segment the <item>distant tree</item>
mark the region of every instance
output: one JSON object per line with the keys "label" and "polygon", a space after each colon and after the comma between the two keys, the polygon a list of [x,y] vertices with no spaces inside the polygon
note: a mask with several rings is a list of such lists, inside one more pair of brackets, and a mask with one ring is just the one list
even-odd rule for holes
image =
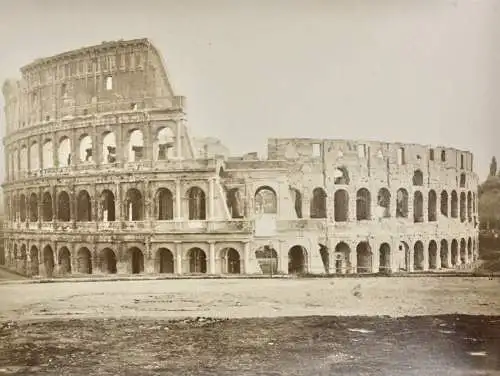
{"label": "distant tree", "polygon": [[478,203],[479,219],[487,228],[496,228],[500,227],[500,176],[489,176],[487,180],[479,187],[478,192],[479,199]]}
{"label": "distant tree", "polygon": [[497,157],[493,156],[490,165],[490,176],[495,176],[497,172],[497,163],[496,158]]}

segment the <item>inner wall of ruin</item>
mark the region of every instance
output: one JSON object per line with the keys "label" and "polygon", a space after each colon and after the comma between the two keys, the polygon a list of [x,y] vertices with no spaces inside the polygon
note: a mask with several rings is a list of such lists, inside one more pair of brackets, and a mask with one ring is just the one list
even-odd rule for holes
{"label": "inner wall of ruin", "polygon": [[410,272],[459,268],[475,262],[478,252],[477,176],[473,170],[473,157],[470,152],[444,147],[356,140],[314,139],[268,139],[268,159],[261,159],[254,153],[232,158],[219,143],[195,144],[189,134],[184,97],[175,94],[170,84],[162,56],[148,39],[108,42],[37,60],[21,69],[21,80],[7,80],[3,86],[6,114],[4,199],[7,216],[5,223],[5,246],[7,266],[29,276],[49,277],[66,275],[160,273],[189,274],[249,274]]}

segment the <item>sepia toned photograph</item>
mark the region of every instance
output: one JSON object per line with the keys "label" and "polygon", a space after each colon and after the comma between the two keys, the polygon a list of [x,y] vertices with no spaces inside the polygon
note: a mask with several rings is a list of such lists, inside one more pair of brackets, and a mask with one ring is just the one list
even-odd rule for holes
{"label": "sepia toned photograph", "polygon": [[0,17],[0,125],[2,141],[0,150],[0,375],[126,375],[224,376],[500,375],[500,156],[500,0],[187,0],[86,0],[5,1]]}

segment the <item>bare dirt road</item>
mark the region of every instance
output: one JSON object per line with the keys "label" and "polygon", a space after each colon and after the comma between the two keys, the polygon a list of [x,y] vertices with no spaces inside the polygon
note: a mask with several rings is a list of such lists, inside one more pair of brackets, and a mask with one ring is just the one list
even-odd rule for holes
{"label": "bare dirt road", "polygon": [[456,313],[494,315],[500,314],[500,279],[452,277],[420,277],[414,278],[307,279],[285,280],[281,279],[239,280],[164,280],[142,281],[18,284],[0,285],[0,319],[21,320],[63,318],[117,318],[134,317],[165,318],[207,316],[237,318],[324,315],[336,316],[369,315],[388,315],[394,317],[409,315],[431,315]]}

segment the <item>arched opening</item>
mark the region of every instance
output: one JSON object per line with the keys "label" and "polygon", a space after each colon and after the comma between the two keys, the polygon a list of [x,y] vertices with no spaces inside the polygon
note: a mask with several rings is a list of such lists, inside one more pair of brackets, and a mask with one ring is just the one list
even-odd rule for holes
{"label": "arched opening", "polygon": [[222,267],[222,272],[229,274],[241,274],[241,263],[240,256],[237,250],[233,248],[226,248],[221,251]]}
{"label": "arched opening", "polygon": [[29,201],[29,206],[30,222],[37,222],[38,220],[38,198],[36,193],[31,193]]}
{"label": "arched opening", "polygon": [[257,189],[255,195],[255,209],[257,214],[277,214],[277,196],[275,191],[271,187],[263,186]]}
{"label": "arched opening", "polygon": [[132,188],[127,191],[126,196],[126,203],[125,201],[126,206],[125,210],[127,221],[142,221],[144,212],[143,199],[141,192],[138,189]]}
{"label": "arched opening", "polygon": [[335,274],[341,274],[346,272],[350,272],[350,253],[351,251],[349,246],[345,242],[341,242],[336,245],[335,250]]}
{"label": "arched opening", "polygon": [[466,242],[464,238],[462,238],[460,242],[460,260],[461,264],[466,264],[467,260],[466,246]]}
{"label": "arched opening", "polygon": [[115,214],[115,197],[113,193],[109,190],[103,190],[100,196],[100,203],[102,215],[102,221],[106,222],[116,221]]}
{"label": "arched opening", "polygon": [[188,208],[189,220],[206,220],[207,215],[206,214],[206,199],[205,192],[201,188],[197,187],[191,187],[188,191]]}
{"label": "arched opening", "polygon": [[114,252],[114,251],[109,248],[104,248],[100,253],[100,262],[101,272],[103,273],[112,274],[116,274],[117,272],[117,263],[116,256]]}
{"label": "arched opening", "polygon": [[37,142],[33,142],[30,147],[30,167],[31,171],[38,171],[40,168],[40,163],[39,146]]}
{"label": "arched opening", "polygon": [[173,197],[172,193],[169,189],[163,188],[159,188],[156,194],[156,209],[157,211],[156,216],[158,220],[173,220]]}
{"label": "arched opening", "polygon": [[156,259],[155,261],[157,272],[162,273],[170,273],[170,274],[174,273],[174,258],[173,254],[169,249],[165,248],[159,248],[156,254]]}
{"label": "arched opening", "polygon": [[42,211],[42,218],[44,222],[48,222],[53,220],[53,208],[52,197],[50,193],[46,192],[43,193],[42,206],[43,206]]}
{"label": "arched opening", "polygon": [[77,267],[78,273],[87,274],[92,274],[92,259],[90,251],[85,247],[81,248],[80,248],[77,254]]}
{"label": "arched opening", "polygon": [[387,218],[391,217],[390,203],[391,199],[391,195],[388,189],[384,188],[381,188],[378,193],[377,200],[379,212],[378,214],[379,218]]}
{"label": "arched opening", "polygon": [[362,188],[357,191],[356,200],[356,216],[357,220],[371,220],[371,195],[367,188]]}
{"label": "arched opening", "polygon": [[310,218],[327,218],[326,203],[327,196],[325,192],[322,188],[318,187],[313,190],[313,196],[311,201],[310,214]]}
{"label": "arched opening", "polygon": [[275,249],[270,246],[266,245],[259,248],[255,251],[255,256],[258,262],[260,267],[263,274],[277,274],[278,259],[278,255]]}
{"label": "arched opening", "polygon": [[42,150],[42,168],[45,169],[53,168],[54,167],[53,146],[52,140],[46,140],[43,145]]}
{"label": "arched opening", "polygon": [[27,252],[26,245],[24,244],[21,245],[20,254],[20,261],[21,259],[20,272],[22,274],[26,274],[27,272]]}
{"label": "arched opening", "polygon": [[379,249],[379,272],[386,273],[391,271],[392,270],[391,265],[391,254],[390,245],[387,243],[382,243]]}
{"label": "arched opening", "polygon": [[104,132],[102,140],[102,163],[105,164],[115,163],[117,161],[117,157],[116,152],[117,152],[116,141],[116,137],[114,132]]}
{"label": "arched opening", "polygon": [[423,270],[424,268],[424,247],[422,242],[421,241],[417,241],[414,246],[414,270]]}
{"label": "arched opening", "polygon": [[472,243],[472,239],[469,237],[467,244],[467,249],[468,261],[471,262],[473,261],[473,256]]}
{"label": "arched opening", "polygon": [[204,251],[202,249],[198,248],[193,248],[188,251],[189,264],[189,272],[192,273],[206,273],[207,271],[207,266],[206,255]]}
{"label": "arched opening", "polygon": [[458,216],[458,197],[457,192],[453,190],[451,194],[451,217],[453,218],[457,218]]}
{"label": "arched opening", "polygon": [[441,267],[444,268],[450,268],[450,262],[448,254],[448,242],[444,239],[442,239],[441,242],[440,251]]}
{"label": "arched opening", "polygon": [[128,162],[137,162],[144,159],[144,145],[143,134],[141,130],[135,128],[129,135],[129,141],[128,145],[129,155]]}
{"label": "arched opening", "polygon": [[143,272],[144,270],[144,256],[142,252],[139,248],[135,247],[133,247],[128,250],[128,255],[127,255],[130,263],[129,266],[131,274],[139,274]]}
{"label": "arched opening", "polygon": [[89,135],[85,134],[80,138],[79,143],[79,158],[81,162],[92,162],[93,160],[92,138]]}
{"label": "arched opening", "polygon": [[71,150],[71,142],[69,138],[64,136],[59,140],[58,153],[58,166],[61,167],[66,167],[70,165],[71,165],[71,157],[72,159]]}
{"label": "arched opening", "polygon": [[243,218],[243,209],[242,200],[240,192],[238,188],[231,188],[227,193],[226,197],[228,208],[231,214],[232,219],[233,218]]}
{"label": "arched opening", "polygon": [[357,246],[356,250],[357,258],[357,273],[372,273],[372,255],[371,248],[368,242],[360,242]]}
{"label": "arched opening", "polygon": [[458,255],[458,241],[455,239],[453,239],[451,245],[451,258],[452,266],[454,266],[458,265],[459,260]]}
{"label": "arched opening", "polygon": [[423,196],[421,192],[417,190],[414,194],[414,222],[417,223],[423,222],[424,218],[423,213]]}
{"label": "arched opening", "polygon": [[20,170],[22,174],[25,174],[27,172],[28,162],[28,150],[26,145],[24,145],[21,147],[20,154]]}
{"label": "arched opening", "polygon": [[36,246],[32,246],[30,250],[31,270],[31,274],[32,276],[36,276],[40,274],[39,267],[39,262],[38,249]]}
{"label": "arched opening", "polygon": [[467,220],[470,222],[472,222],[472,193],[469,191],[467,194]]}
{"label": "arched opening", "polygon": [[157,134],[156,141],[154,147],[155,147],[154,154],[158,160],[165,160],[170,159],[174,156],[175,136],[173,132],[169,127],[164,127],[166,128],[161,128]]}
{"label": "arched opening", "polygon": [[428,194],[428,221],[432,222],[437,220],[437,212],[436,214],[437,208],[437,196],[435,191],[434,190],[430,190]]}
{"label": "arched opening", "polygon": [[461,173],[463,174],[460,174],[460,180],[459,184],[460,188],[465,188],[466,182],[466,177],[465,173]]}
{"label": "arched opening", "polygon": [[288,274],[304,274],[307,270],[306,261],[307,263],[307,252],[305,248],[301,246],[296,245],[291,248],[288,253]]}
{"label": "arched opening", "polygon": [[302,218],[302,196],[299,190],[294,188],[290,188],[290,192],[292,200],[294,204],[294,208],[295,214],[299,219]]}
{"label": "arched opening", "polygon": [[58,212],[58,220],[64,222],[69,222],[70,220],[70,199],[68,193],[64,191],[63,191],[59,193],[58,198],[58,206],[57,204]]}
{"label": "arched opening", "polygon": [[405,189],[401,188],[397,190],[397,199],[396,197],[397,202],[396,217],[401,218],[407,218],[408,216],[408,193]]}
{"label": "arched opening", "polygon": [[400,254],[397,258],[399,261],[399,270],[403,270],[407,272],[411,272],[411,253],[409,245],[404,241],[400,241],[398,248]]}
{"label": "arched opening", "polygon": [[59,250],[59,257],[58,261],[59,267],[59,274],[63,275],[70,274],[71,272],[71,257],[68,248],[64,247]]}
{"label": "arched opening", "polygon": [[446,152],[447,151],[443,150],[441,152],[441,161],[444,162],[446,161]]}
{"label": "arched opening", "polygon": [[460,195],[460,220],[461,222],[465,222],[466,218],[466,196],[464,192],[461,192]]}
{"label": "arched opening", "polygon": [[413,178],[413,185],[416,186],[423,186],[423,175],[422,171],[417,169],[417,170],[414,171]]}
{"label": "arched opening", "polygon": [[344,189],[340,189],[335,192],[334,197],[334,217],[336,222],[345,222],[348,220],[349,200],[348,192]]}
{"label": "arched opening", "polygon": [[437,243],[433,240],[431,240],[429,244],[428,250],[429,254],[429,269],[437,269]]}
{"label": "arched opening", "polygon": [[44,248],[43,253],[43,257],[45,273],[48,278],[51,278],[53,275],[55,262],[54,264],[54,257],[52,248],[48,245]]}
{"label": "arched opening", "polygon": [[349,174],[347,169],[344,165],[340,167],[336,168],[334,172],[334,184],[337,185],[348,185],[350,182]]}
{"label": "arched opening", "polygon": [[405,165],[406,163],[405,153],[405,149],[402,147],[398,149],[397,156],[397,161],[398,165]]}
{"label": "arched opening", "polygon": [[447,191],[443,190],[441,193],[441,213],[443,216],[448,217],[448,195]]}
{"label": "arched opening", "polygon": [[93,221],[92,220],[92,212],[91,201],[89,193],[85,190],[81,190],[83,191],[80,191],[77,197],[77,220],[83,222]]}
{"label": "arched opening", "polygon": [[22,193],[19,197],[20,218],[21,223],[26,221],[27,214],[26,205],[26,196],[23,194]]}

